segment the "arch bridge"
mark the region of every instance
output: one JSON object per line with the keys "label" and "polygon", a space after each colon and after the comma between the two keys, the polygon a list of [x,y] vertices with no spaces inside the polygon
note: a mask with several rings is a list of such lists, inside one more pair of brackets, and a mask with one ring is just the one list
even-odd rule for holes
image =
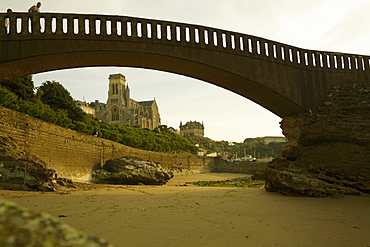
{"label": "arch bridge", "polygon": [[234,92],[255,102],[281,117],[312,111],[314,112],[321,104],[329,89],[337,85],[352,83],[370,83],[370,56],[365,56],[303,49],[254,36],[204,26],[158,20],[121,16],[51,13],[1,13],[0,18],[0,26],[4,27],[5,18],[9,18],[10,24],[8,30],[0,29],[0,81],[30,74],[69,68],[104,66],[116,66],[146,68],[169,72],[202,80]]}

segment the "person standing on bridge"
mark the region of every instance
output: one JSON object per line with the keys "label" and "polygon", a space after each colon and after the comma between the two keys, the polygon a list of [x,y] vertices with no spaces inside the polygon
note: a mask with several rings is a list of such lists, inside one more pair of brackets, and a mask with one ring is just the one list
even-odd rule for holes
{"label": "person standing on bridge", "polygon": [[[8,16],[5,20],[5,33],[8,33],[8,29],[10,24],[10,20]],[[13,13],[12,12],[12,10],[11,9],[7,9],[7,14]]]}
{"label": "person standing on bridge", "polygon": [[28,12],[40,12],[41,4],[41,2],[39,2],[35,5],[31,6],[28,10]]}

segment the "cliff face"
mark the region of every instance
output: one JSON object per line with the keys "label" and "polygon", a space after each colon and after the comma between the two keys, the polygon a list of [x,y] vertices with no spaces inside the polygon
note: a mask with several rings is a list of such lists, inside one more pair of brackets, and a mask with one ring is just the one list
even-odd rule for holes
{"label": "cliff face", "polygon": [[341,194],[351,194],[370,193],[370,87],[363,85],[354,84],[345,86],[337,86],[330,91],[322,105],[314,114],[310,113],[282,118],[281,126],[284,134],[292,144],[286,148],[283,153],[284,159],[276,159],[271,162],[265,172],[267,191],[278,191],[282,193],[292,195],[327,196]]}

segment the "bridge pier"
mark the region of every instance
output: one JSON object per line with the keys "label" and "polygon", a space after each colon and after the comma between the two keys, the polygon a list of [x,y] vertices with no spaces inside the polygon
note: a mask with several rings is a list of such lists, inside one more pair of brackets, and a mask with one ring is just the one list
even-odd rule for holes
{"label": "bridge pier", "polygon": [[265,171],[266,185],[266,191],[275,191],[289,195],[312,196],[316,197],[327,196],[334,196],[342,194],[353,194],[370,193],[370,87],[366,85],[354,84],[343,86],[336,86],[329,91],[321,107],[314,113],[307,113],[282,118],[281,127],[290,144],[283,152],[283,159],[274,159]]}

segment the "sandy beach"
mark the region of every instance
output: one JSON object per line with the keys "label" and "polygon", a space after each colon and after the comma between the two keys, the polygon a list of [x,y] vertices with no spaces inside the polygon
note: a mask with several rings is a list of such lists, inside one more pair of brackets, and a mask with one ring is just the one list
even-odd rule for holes
{"label": "sandy beach", "polygon": [[129,246],[139,247],[146,246],[176,247],[185,246],[300,246],[370,247],[370,196],[348,196],[341,198],[322,198],[290,197],[275,193],[268,193],[264,189],[226,188],[183,186],[185,182],[208,180],[220,180],[244,176],[239,174],[194,174],[177,176],[164,186],[82,185],[77,189],[54,193],[7,191],[0,191],[1,197],[38,212],[48,213],[60,219],[78,230],[91,235],[97,235],[109,241],[118,247]]}

